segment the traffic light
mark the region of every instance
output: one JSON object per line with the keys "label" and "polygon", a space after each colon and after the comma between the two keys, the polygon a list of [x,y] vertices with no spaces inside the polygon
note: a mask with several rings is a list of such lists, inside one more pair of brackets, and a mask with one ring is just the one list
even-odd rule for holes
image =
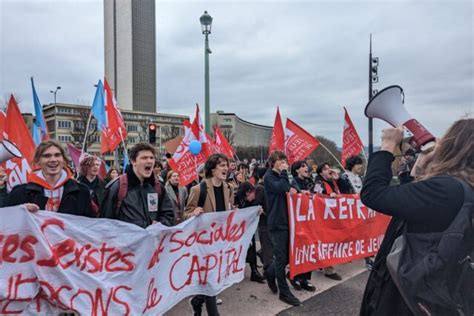
{"label": "traffic light", "polygon": [[151,144],[155,144],[156,142],[156,124],[154,123],[150,123],[149,122],[148,127],[149,143]]}

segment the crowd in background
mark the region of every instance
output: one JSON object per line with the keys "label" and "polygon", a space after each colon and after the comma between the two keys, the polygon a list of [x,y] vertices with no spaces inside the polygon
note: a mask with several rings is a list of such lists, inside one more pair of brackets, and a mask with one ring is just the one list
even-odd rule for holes
{"label": "crowd in background", "polygon": [[[277,151],[272,153],[265,163],[253,159],[240,161],[232,160],[221,154],[215,154],[209,157],[205,164],[198,168],[198,178],[187,186],[180,186],[180,173],[172,170],[166,161],[157,159],[154,147],[147,143],[139,143],[130,150],[130,165],[122,171],[115,167],[110,168],[104,180],[99,177],[100,160],[96,156],[84,155],[74,176],[70,171],[68,158],[62,146],[53,141],[46,141],[37,147],[34,164],[37,168],[32,171],[27,184],[16,186],[8,196],[6,189],[6,178],[4,170],[0,168],[0,206],[25,204],[30,211],[41,209],[91,217],[112,218],[135,224],[144,228],[157,222],[170,226],[178,224],[188,218],[207,212],[214,212],[259,205],[260,218],[257,233],[259,246],[254,235],[245,260],[250,266],[250,280],[262,284],[266,283],[273,293],[279,293],[279,299],[296,307],[300,302],[292,293],[287,283],[287,278],[295,290],[316,291],[316,286],[311,283],[311,272],[298,275],[291,280],[287,272],[288,258],[288,220],[286,200],[286,192],[333,196],[346,193],[358,193],[362,190],[363,161],[360,156],[350,156],[345,163],[346,169],[342,170],[326,162],[316,163],[310,159],[295,162],[289,167],[285,154]],[[195,315],[200,315],[205,305],[209,315],[219,315],[217,305],[223,302],[219,298],[197,295],[190,300]],[[342,280],[334,267],[326,267],[322,270],[326,277],[335,280]],[[408,158],[400,174],[404,175],[409,163]],[[148,196],[148,202],[141,198],[144,194]]]}

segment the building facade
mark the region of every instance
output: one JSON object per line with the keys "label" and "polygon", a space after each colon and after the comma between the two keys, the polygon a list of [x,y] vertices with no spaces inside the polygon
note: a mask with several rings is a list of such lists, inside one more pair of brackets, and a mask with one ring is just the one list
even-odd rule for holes
{"label": "building facade", "polygon": [[[179,115],[121,110],[128,133],[126,141],[127,150],[137,143],[143,141],[148,141],[148,123],[156,123],[156,142],[155,146],[160,156],[165,154],[164,143],[169,140],[179,135],[183,136],[184,132],[183,121],[190,117]],[[43,110],[49,133],[51,138],[57,140],[65,146],[69,143],[75,144],[77,148],[82,147],[86,131],[86,127],[90,111],[90,106],[58,103],[43,106]],[[87,143],[87,152],[91,154],[100,155],[100,133],[97,129],[96,119],[92,118],[89,128]],[[113,162],[113,156],[109,154],[104,157],[107,162]]]}
{"label": "building facade", "polygon": [[155,0],[104,0],[105,77],[113,91],[120,109],[156,113],[156,49],[155,26]]}
{"label": "building facade", "polygon": [[239,117],[234,113],[225,113],[222,111],[218,111],[215,113],[211,113],[211,126],[217,125],[219,128],[228,139],[231,144],[235,147],[264,147],[269,145],[273,128],[274,127],[256,124],[246,121]]}

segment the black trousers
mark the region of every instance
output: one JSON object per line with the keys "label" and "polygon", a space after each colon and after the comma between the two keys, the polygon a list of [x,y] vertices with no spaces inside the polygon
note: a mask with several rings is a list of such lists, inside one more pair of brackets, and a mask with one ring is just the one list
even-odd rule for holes
{"label": "black trousers", "polygon": [[199,301],[201,304],[205,303],[207,312],[209,316],[218,316],[220,315],[218,311],[216,300],[216,296],[209,296],[201,295],[197,295],[196,297]]}
{"label": "black trousers", "polygon": [[249,245],[248,251],[246,257],[246,262],[250,264],[251,267],[256,267],[257,263],[256,242],[255,244],[255,235],[253,235],[250,246]]}
{"label": "black trousers", "polygon": [[270,235],[268,228],[269,227],[265,224],[266,225],[259,225],[258,228],[259,238],[262,252],[263,268],[265,272],[269,268],[272,263],[273,259],[273,247]]}
{"label": "black trousers", "polygon": [[312,272],[310,272],[312,271],[296,275],[294,278],[294,280],[299,280],[304,282],[310,280],[311,278]]}
{"label": "black trousers", "polygon": [[268,277],[272,278],[274,276],[276,279],[279,290],[281,295],[291,294],[288,284],[286,280],[286,267],[289,262],[289,256],[288,252],[289,242],[289,230],[271,230],[270,235],[272,240],[273,248],[273,261],[272,263],[266,272]]}

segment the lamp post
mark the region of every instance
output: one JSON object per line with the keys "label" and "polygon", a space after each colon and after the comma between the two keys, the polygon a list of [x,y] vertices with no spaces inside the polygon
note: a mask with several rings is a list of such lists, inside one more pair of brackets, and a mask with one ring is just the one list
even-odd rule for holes
{"label": "lamp post", "polygon": [[205,36],[205,129],[208,134],[211,134],[210,113],[210,105],[209,72],[209,54],[213,52],[209,49],[209,43],[208,36],[211,32],[212,21],[213,19],[206,10],[200,18],[202,32]]}
{"label": "lamp post", "polygon": [[54,97],[54,104],[56,107],[56,97],[57,91],[61,89],[61,88],[62,87],[58,86],[57,85],[56,90],[52,91],[54,90],[50,90],[50,93],[53,93]]}

